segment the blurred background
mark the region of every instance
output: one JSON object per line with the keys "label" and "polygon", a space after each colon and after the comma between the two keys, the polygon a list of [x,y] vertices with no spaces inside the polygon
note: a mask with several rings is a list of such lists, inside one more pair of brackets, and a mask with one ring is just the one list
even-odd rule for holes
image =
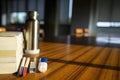
{"label": "blurred background", "polygon": [[[25,13],[28,11],[37,11],[39,15],[38,18],[40,26],[40,28],[44,30],[46,38],[47,37],[55,36],[68,35],[72,35],[76,34],[77,29],[81,29],[84,30],[86,29],[90,36],[91,35],[101,35],[108,36],[110,35],[119,36],[120,32],[120,0],[0,0],[0,23],[1,27],[6,27],[7,31],[21,31],[25,24],[27,14]],[[80,32],[79,30],[77,31]]]}

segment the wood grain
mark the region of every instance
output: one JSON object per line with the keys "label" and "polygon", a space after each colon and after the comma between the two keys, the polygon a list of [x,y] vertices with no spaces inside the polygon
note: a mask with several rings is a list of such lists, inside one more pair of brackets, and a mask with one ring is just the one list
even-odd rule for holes
{"label": "wood grain", "polygon": [[0,76],[0,80],[120,80],[120,49],[118,48],[103,47],[95,46],[91,46],[79,45],[56,43],[45,42],[41,42],[39,46],[41,51],[40,53],[40,57],[44,57],[48,58],[48,70],[44,73],[36,72],[38,73],[30,74],[28,72],[27,76],[23,77],[19,77],[15,74],[1,74]]}

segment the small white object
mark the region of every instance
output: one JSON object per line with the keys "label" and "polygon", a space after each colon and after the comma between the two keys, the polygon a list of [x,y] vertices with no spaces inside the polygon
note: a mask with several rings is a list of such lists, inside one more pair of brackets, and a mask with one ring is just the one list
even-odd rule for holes
{"label": "small white object", "polygon": [[47,70],[48,65],[47,64],[47,59],[45,58],[41,58],[38,65],[38,70],[41,72],[46,72]]}
{"label": "small white object", "polygon": [[35,73],[36,71],[36,67],[37,61],[35,57],[34,60],[35,61],[30,62],[29,74],[30,73]]}
{"label": "small white object", "polygon": [[36,71],[36,67],[35,62],[30,62],[29,74],[30,73],[35,73]]}

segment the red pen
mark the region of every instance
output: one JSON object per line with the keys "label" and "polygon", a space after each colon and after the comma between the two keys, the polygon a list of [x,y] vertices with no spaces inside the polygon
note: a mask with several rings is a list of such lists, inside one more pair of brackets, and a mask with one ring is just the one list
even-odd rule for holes
{"label": "red pen", "polygon": [[30,60],[30,58],[28,57],[24,67],[23,74],[23,76],[26,76],[29,64]]}

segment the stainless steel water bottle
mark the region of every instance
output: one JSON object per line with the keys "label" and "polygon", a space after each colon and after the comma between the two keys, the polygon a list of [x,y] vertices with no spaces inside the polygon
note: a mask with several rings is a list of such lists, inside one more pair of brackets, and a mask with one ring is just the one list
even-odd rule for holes
{"label": "stainless steel water bottle", "polygon": [[27,54],[34,55],[32,56],[37,55],[39,54],[39,48],[38,47],[39,43],[38,39],[39,41],[39,22],[38,24],[37,15],[38,17],[37,11],[28,11],[27,16],[28,16],[26,22],[26,30],[25,34],[26,44],[25,53]]}

